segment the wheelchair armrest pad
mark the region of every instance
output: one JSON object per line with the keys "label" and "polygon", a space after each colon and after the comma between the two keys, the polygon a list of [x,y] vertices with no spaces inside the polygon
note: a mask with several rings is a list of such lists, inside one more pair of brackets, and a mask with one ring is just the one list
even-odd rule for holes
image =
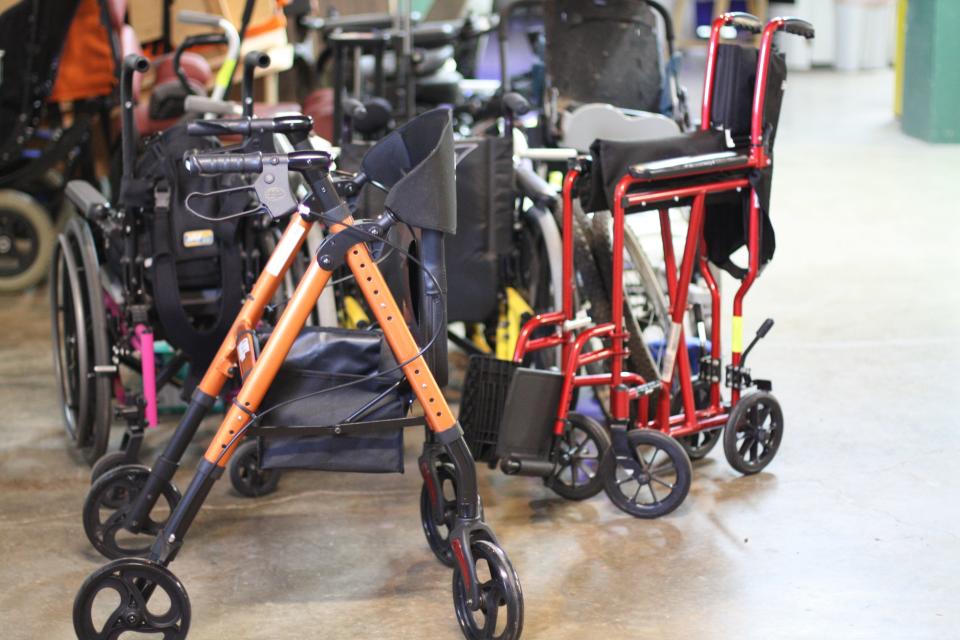
{"label": "wheelchair armrest pad", "polygon": [[648,179],[662,179],[676,177],[689,174],[723,170],[748,164],[748,155],[728,151],[692,156],[684,156],[632,165],[629,170],[631,176],[635,178]]}
{"label": "wheelchair armrest pad", "polygon": [[65,191],[66,196],[77,208],[80,213],[85,217],[89,217],[96,214],[98,211],[109,207],[109,202],[103,195],[88,182],[83,180],[70,180],[66,186]]}

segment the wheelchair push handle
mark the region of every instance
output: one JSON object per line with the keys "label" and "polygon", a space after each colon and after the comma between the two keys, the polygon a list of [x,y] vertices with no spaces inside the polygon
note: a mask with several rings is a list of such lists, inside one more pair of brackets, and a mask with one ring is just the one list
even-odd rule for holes
{"label": "wheelchair push handle", "polygon": [[760,19],[753,15],[745,12],[729,12],[722,15],[723,24],[731,26],[757,34],[762,33],[764,26]]}
{"label": "wheelchair push handle", "polygon": [[347,97],[342,100],[343,111],[345,115],[352,120],[365,118],[367,114],[367,110],[365,105],[361,101],[354,98]]}
{"label": "wheelchair push handle", "polygon": [[248,136],[258,134],[306,134],[311,131],[313,124],[312,117],[304,115],[287,115],[271,118],[215,119],[196,121],[188,123],[187,128],[188,134],[194,136],[210,136],[233,135]]}
{"label": "wheelchair push handle", "polygon": [[775,17],[769,23],[776,25],[776,29],[785,31],[785,32],[803,37],[807,39],[813,39],[815,36],[815,27],[809,22],[800,18],[790,17]]}
{"label": "wheelchair push handle", "polygon": [[187,24],[202,25],[212,27],[220,27],[221,16],[190,10],[180,10],[177,14],[178,21]]}

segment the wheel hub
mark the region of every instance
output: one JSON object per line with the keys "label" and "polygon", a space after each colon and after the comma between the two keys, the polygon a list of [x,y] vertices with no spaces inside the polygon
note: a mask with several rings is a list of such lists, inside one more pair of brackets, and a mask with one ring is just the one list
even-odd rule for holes
{"label": "wheel hub", "polygon": [[5,235],[0,235],[0,254],[5,254],[10,252],[13,246],[13,241],[9,236]]}
{"label": "wheel hub", "polygon": [[128,608],[123,615],[123,619],[127,626],[133,628],[139,626],[142,621],[142,616],[138,608]]}

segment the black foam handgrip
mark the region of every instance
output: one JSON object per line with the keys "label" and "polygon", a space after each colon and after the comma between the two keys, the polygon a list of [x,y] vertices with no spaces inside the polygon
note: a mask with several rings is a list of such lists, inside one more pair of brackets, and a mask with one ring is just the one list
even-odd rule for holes
{"label": "black foam handgrip", "polygon": [[200,136],[241,135],[246,136],[259,133],[272,133],[283,134],[308,132],[312,129],[313,123],[311,116],[301,115],[286,115],[273,118],[210,119],[190,122],[187,126],[188,135]]}
{"label": "black foam handgrip", "polygon": [[342,102],[344,113],[347,117],[352,119],[357,118],[362,118],[366,117],[367,113],[366,107],[363,103],[356,99],[347,97],[343,99]]}
{"label": "black foam handgrip", "polygon": [[809,22],[802,19],[790,17],[781,17],[774,20],[779,20],[782,24],[781,29],[788,33],[801,36],[807,39],[811,39],[815,37],[815,30],[813,25]]}
{"label": "black foam handgrip", "polygon": [[754,15],[744,12],[732,12],[725,14],[726,24],[758,34],[763,31],[763,23]]}
{"label": "black foam handgrip", "polygon": [[200,153],[187,151],[184,156],[184,161],[187,172],[192,175],[203,174],[248,173],[258,173],[262,171],[263,163],[262,154],[258,152],[245,154],[230,154]]}
{"label": "black foam handgrip", "polygon": [[503,98],[503,105],[512,115],[524,115],[530,111],[531,106],[528,100],[523,96],[514,92],[507,92]]}
{"label": "black foam handgrip", "polygon": [[774,320],[771,318],[767,318],[760,327],[757,332],[757,337],[762,338],[766,336],[766,335],[774,325]]}
{"label": "black foam handgrip", "polygon": [[187,124],[187,133],[192,136],[249,135],[250,129],[250,121],[247,119],[209,119],[193,121]]}

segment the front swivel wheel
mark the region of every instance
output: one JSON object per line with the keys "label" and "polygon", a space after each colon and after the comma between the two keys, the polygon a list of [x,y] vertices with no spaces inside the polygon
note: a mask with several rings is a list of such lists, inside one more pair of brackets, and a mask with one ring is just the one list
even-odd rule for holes
{"label": "front swivel wheel", "polygon": [[457,618],[465,637],[471,640],[514,640],[520,637],[523,624],[523,597],[518,577],[504,551],[488,540],[474,539],[470,544],[479,590],[479,601],[474,609],[467,603],[470,586],[469,577],[463,575],[459,566],[455,566],[453,577],[453,596]]}
{"label": "front swivel wheel", "polygon": [[242,443],[230,459],[229,468],[229,474],[232,487],[241,495],[247,497],[261,497],[272,493],[276,491],[281,474],[279,470],[262,468],[260,462],[260,449],[257,441],[253,439]]}
{"label": "front swivel wheel", "polygon": [[187,637],[191,612],[189,599],[183,585],[167,568],[150,561],[137,558],[124,558],[109,563],[89,576],[78,591],[73,608],[73,622],[77,637],[86,640],[114,640],[121,637],[155,634],[165,640],[180,640]]}
{"label": "front swivel wheel", "polygon": [[742,397],[733,408],[723,432],[724,452],[727,460],[733,468],[745,475],[755,474],[764,469],[774,458],[778,450],[782,439],[784,422],[782,410],[776,398],[770,392],[756,392]]}
{"label": "front swivel wheel", "polygon": [[683,448],[675,439],[660,432],[649,429],[633,429],[626,434],[630,457],[617,456],[615,465],[610,465],[604,476],[604,488],[609,498],[618,508],[638,518],[652,519],[668,514],[680,506],[688,494],[692,479],[691,463]]}

